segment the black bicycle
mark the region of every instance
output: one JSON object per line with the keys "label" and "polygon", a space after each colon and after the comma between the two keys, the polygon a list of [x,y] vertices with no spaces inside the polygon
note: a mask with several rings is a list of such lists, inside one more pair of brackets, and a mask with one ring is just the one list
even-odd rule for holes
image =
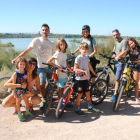
{"label": "black bicycle", "polygon": [[[44,116],[48,116],[47,115],[49,112],[53,97],[53,94],[55,90],[57,92],[58,91],[56,83],[56,80],[54,79],[49,79],[48,81],[48,85],[47,85],[44,98],[43,103],[43,108],[42,113]],[[57,68],[54,67],[46,63],[41,63],[47,65],[48,65],[48,69],[53,73],[51,74],[55,74],[55,72]]]}

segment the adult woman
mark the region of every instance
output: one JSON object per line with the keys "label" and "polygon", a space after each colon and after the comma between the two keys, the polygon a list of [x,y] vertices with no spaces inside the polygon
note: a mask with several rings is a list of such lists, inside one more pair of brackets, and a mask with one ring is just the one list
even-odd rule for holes
{"label": "adult woman", "polygon": [[[37,60],[35,58],[31,58],[27,61],[29,62],[28,69],[28,90],[26,95],[29,99],[30,112],[33,112],[33,105],[35,105],[40,104],[41,100],[39,96],[38,95],[40,92],[40,82],[39,77],[37,73]],[[16,104],[16,99],[13,94],[11,94],[5,98],[2,103],[2,106],[5,107],[10,107],[14,106],[15,108]],[[27,84],[26,83],[20,84],[14,84],[13,81],[13,77],[10,77],[12,78],[8,80],[4,85],[5,87],[10,88],[14,88],[19,87],[26,88],[27,86]],[[33,90],[33,87],[34,83],[36,86],[36,90],[37,91]],[[14,113],[15,114],[17,114],[16,107]]]}
{"label": "adult woman", "polygon": [[[114,58],[118,61],[122,56],[126,56],[124,55],[129,54],[130,58],[130,61],[134,62],[139,63],[140,53],[140,47],[138,43],[135,39],[130,37],[127,41],[127,48],[124,52],[120,53],[117,57]],[[139,86],[138,82],[139,80],[139,76],[140,68],[139,70],[137,69],[133,69],[133,76],[134,80],[136,83],[135,89],[135,93],[136,103],[139,104],[140,104],[139,97]]]}
{"label": "adult woman", "polygon": [[[97,52],[97,47],[95,39],[92,37],[91,38],[90,31],[90,27],[88,25],[84,25],[82,28],[82,37],[83,37],[81,41],[83,43],[84,42],[88,44],[89,49],[87,53],[87,55],[88,55],[90,59],[90,63],[94,70],[95,72],[96,66],[96,58],[94,57]],[[79,51],[79,48],[78,48],[72,53],[77,53],[75,52]],[[96,81],[95,80],[95,79],[96,78],[92,78],[92,82]],[[93,75],[90,71],[91,76],[93,77]]]}

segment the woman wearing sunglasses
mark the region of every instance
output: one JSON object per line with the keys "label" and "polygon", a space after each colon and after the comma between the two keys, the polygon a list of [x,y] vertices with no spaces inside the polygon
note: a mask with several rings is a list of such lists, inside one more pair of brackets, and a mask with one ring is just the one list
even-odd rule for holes
{"label": "woman wearing sunglasses", "polygon": [[[37,73],[37,68],[38,70],[37,64],[37,60],[34,58],[29,58],[28,63],[29,63],[28,68],[28,84],[26,83],[18,84],[14,84],[13,81],[13,77],[10,78],[4,85],[5,87],[10,88],[15,88],[19,87],[26,88],[27,86],[28,92],[27,90],[26,95],[29,99],[30,112],[34,113],[33,106],[34,105],[40,104],[41,100],[39,96],[38,95],[40,92],[40,82],[39,77]],[[11,94],[9,95],[3,100],[2,105],[4,107],[13,107],[11,106],[15,107],[15,109],[13,113],[13,114],[17,114],[17,111],[15,105],[16,107],[16,97],[15,99],[14,94]],[[32,88],[35,86],[33,85],[36,85],[36,89]]]}

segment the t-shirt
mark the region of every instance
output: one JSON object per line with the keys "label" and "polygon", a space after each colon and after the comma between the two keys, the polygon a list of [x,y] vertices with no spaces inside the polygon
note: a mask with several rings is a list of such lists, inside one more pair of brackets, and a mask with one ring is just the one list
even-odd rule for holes
{"label": "t-shirt", "polygon": [[90,38],[87,40],[86,40],[83,38],[81,42],[83,43],[84,42],[88,44],[89,49],[87,53],[87,56],[94,52],[93,47],[97,46],[96,43],[95,39],[92,37],[92,44],[93,46],[91,48],[91,43]]}
{"label": "t-shirt", "polygon": [[119,41],[115,42],[115,46],[113,47],[115,47],[115,51],[116,55],[120,54],[122,51],[123,49],[124,51],[127,47],[127,46],[126,42],[127,44],[126,40],[122,39],[122,40],[118,42]]}
{"label": "t-shirt", "polygon": [[[67,61],[66,63],[67,58],[67,54],[66,53],[58,52],[58,51],[52,56],[57,59],[55,59],[55,64],[62,67],[67,67]],[[57,70],[57,71],[58,78],[65,79],[63,78],[67,78],[67,74]]]}
{"label": "t-shirt", "polygon": [[140,46],[138,46],[138,51],[137,53],[135,47],[133,50],[133,54],[131,54],[129,49],[128,48],[124,51],[128,54],[129,54],[130,58],[128,59],[131,61],[138,61],[140,57]]}
{"label": "t-shirt", "polygon": [[43,40],[43,38],[41,37],[36,37],[38,38],[34,38],[30,44],[29,46],[35,49],[36,55],[37,55],[38,65],[39,68],[43,68],[47,66],[45,65],[43,65],[42,62],[46,63],[48,60],[48,59],[52,57],[53,52],[57,51],[56,50],[56,48],[55,43],[54,43],[49,40]]}
{"label": "t-shirt", "polygon": [[[89,67],[88,67],[88,64],[91,61],[89,60],[88,56],[82,56],[82,55],[79,55],[76,57],[75,62],[76,64],[78,64],[79,67],[78,68],[85,71],[88,71],[89,72]],[[90,77],[88,77],[84,75],[85,78],[78,76],[78,75],[76,75],[76,80],[86,80],[86,79],[89,79]],[[87,78],[85,79],[85,78]]]}

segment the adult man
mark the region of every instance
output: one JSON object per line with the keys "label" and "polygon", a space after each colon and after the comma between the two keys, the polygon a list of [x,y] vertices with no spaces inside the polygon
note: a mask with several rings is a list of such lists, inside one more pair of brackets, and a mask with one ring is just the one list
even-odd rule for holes
{"label": "adult man", "polygon": [[41,63],[43,62],[47,62],[47,60],[51,57],[53,52],[55,52],[56,48],[55,44],[48,39],[48,36],[50,32],[50,29],[48,25],[47,24],[43,24],[41,27],[41,31],[42,37],[38,37],[33,39],[31,43],[30,43],[28,48],[24,51],[17,57],[13,60],[12,61],[13,65],[14,63],[17,59],[17,58],[22,57],[23,57],[29,53],[32,49],[36,49],[35,50],[37,56],[38,64],[38,72],[40,79],[41,93],[43,98],[44,98],[45,92],[45,85],[47,81],[47,79],[50,79],[52,75],[51,71],[48,70],[50,69],[45,68],[46,66]]}
{"label": "adult man", "polygon": [[[119,54],[122,52],[124,52],[127,47],[126,43],[126,39],[125,41],[124,39],[120,37],[120,34],[118,30],[116,29],[112,31],[113,36],[116,41],[114,47],[112,54],[112,58],[114,58]],[[121,74],[124,67],[124,65],[118,62],[119,63],[116,63],[114,64],[115,74],[116,81],[114,94],[113,95],[110,99],[111,100],[115,100],[116,98],[117,93],[116,92],[118,87]]]}

